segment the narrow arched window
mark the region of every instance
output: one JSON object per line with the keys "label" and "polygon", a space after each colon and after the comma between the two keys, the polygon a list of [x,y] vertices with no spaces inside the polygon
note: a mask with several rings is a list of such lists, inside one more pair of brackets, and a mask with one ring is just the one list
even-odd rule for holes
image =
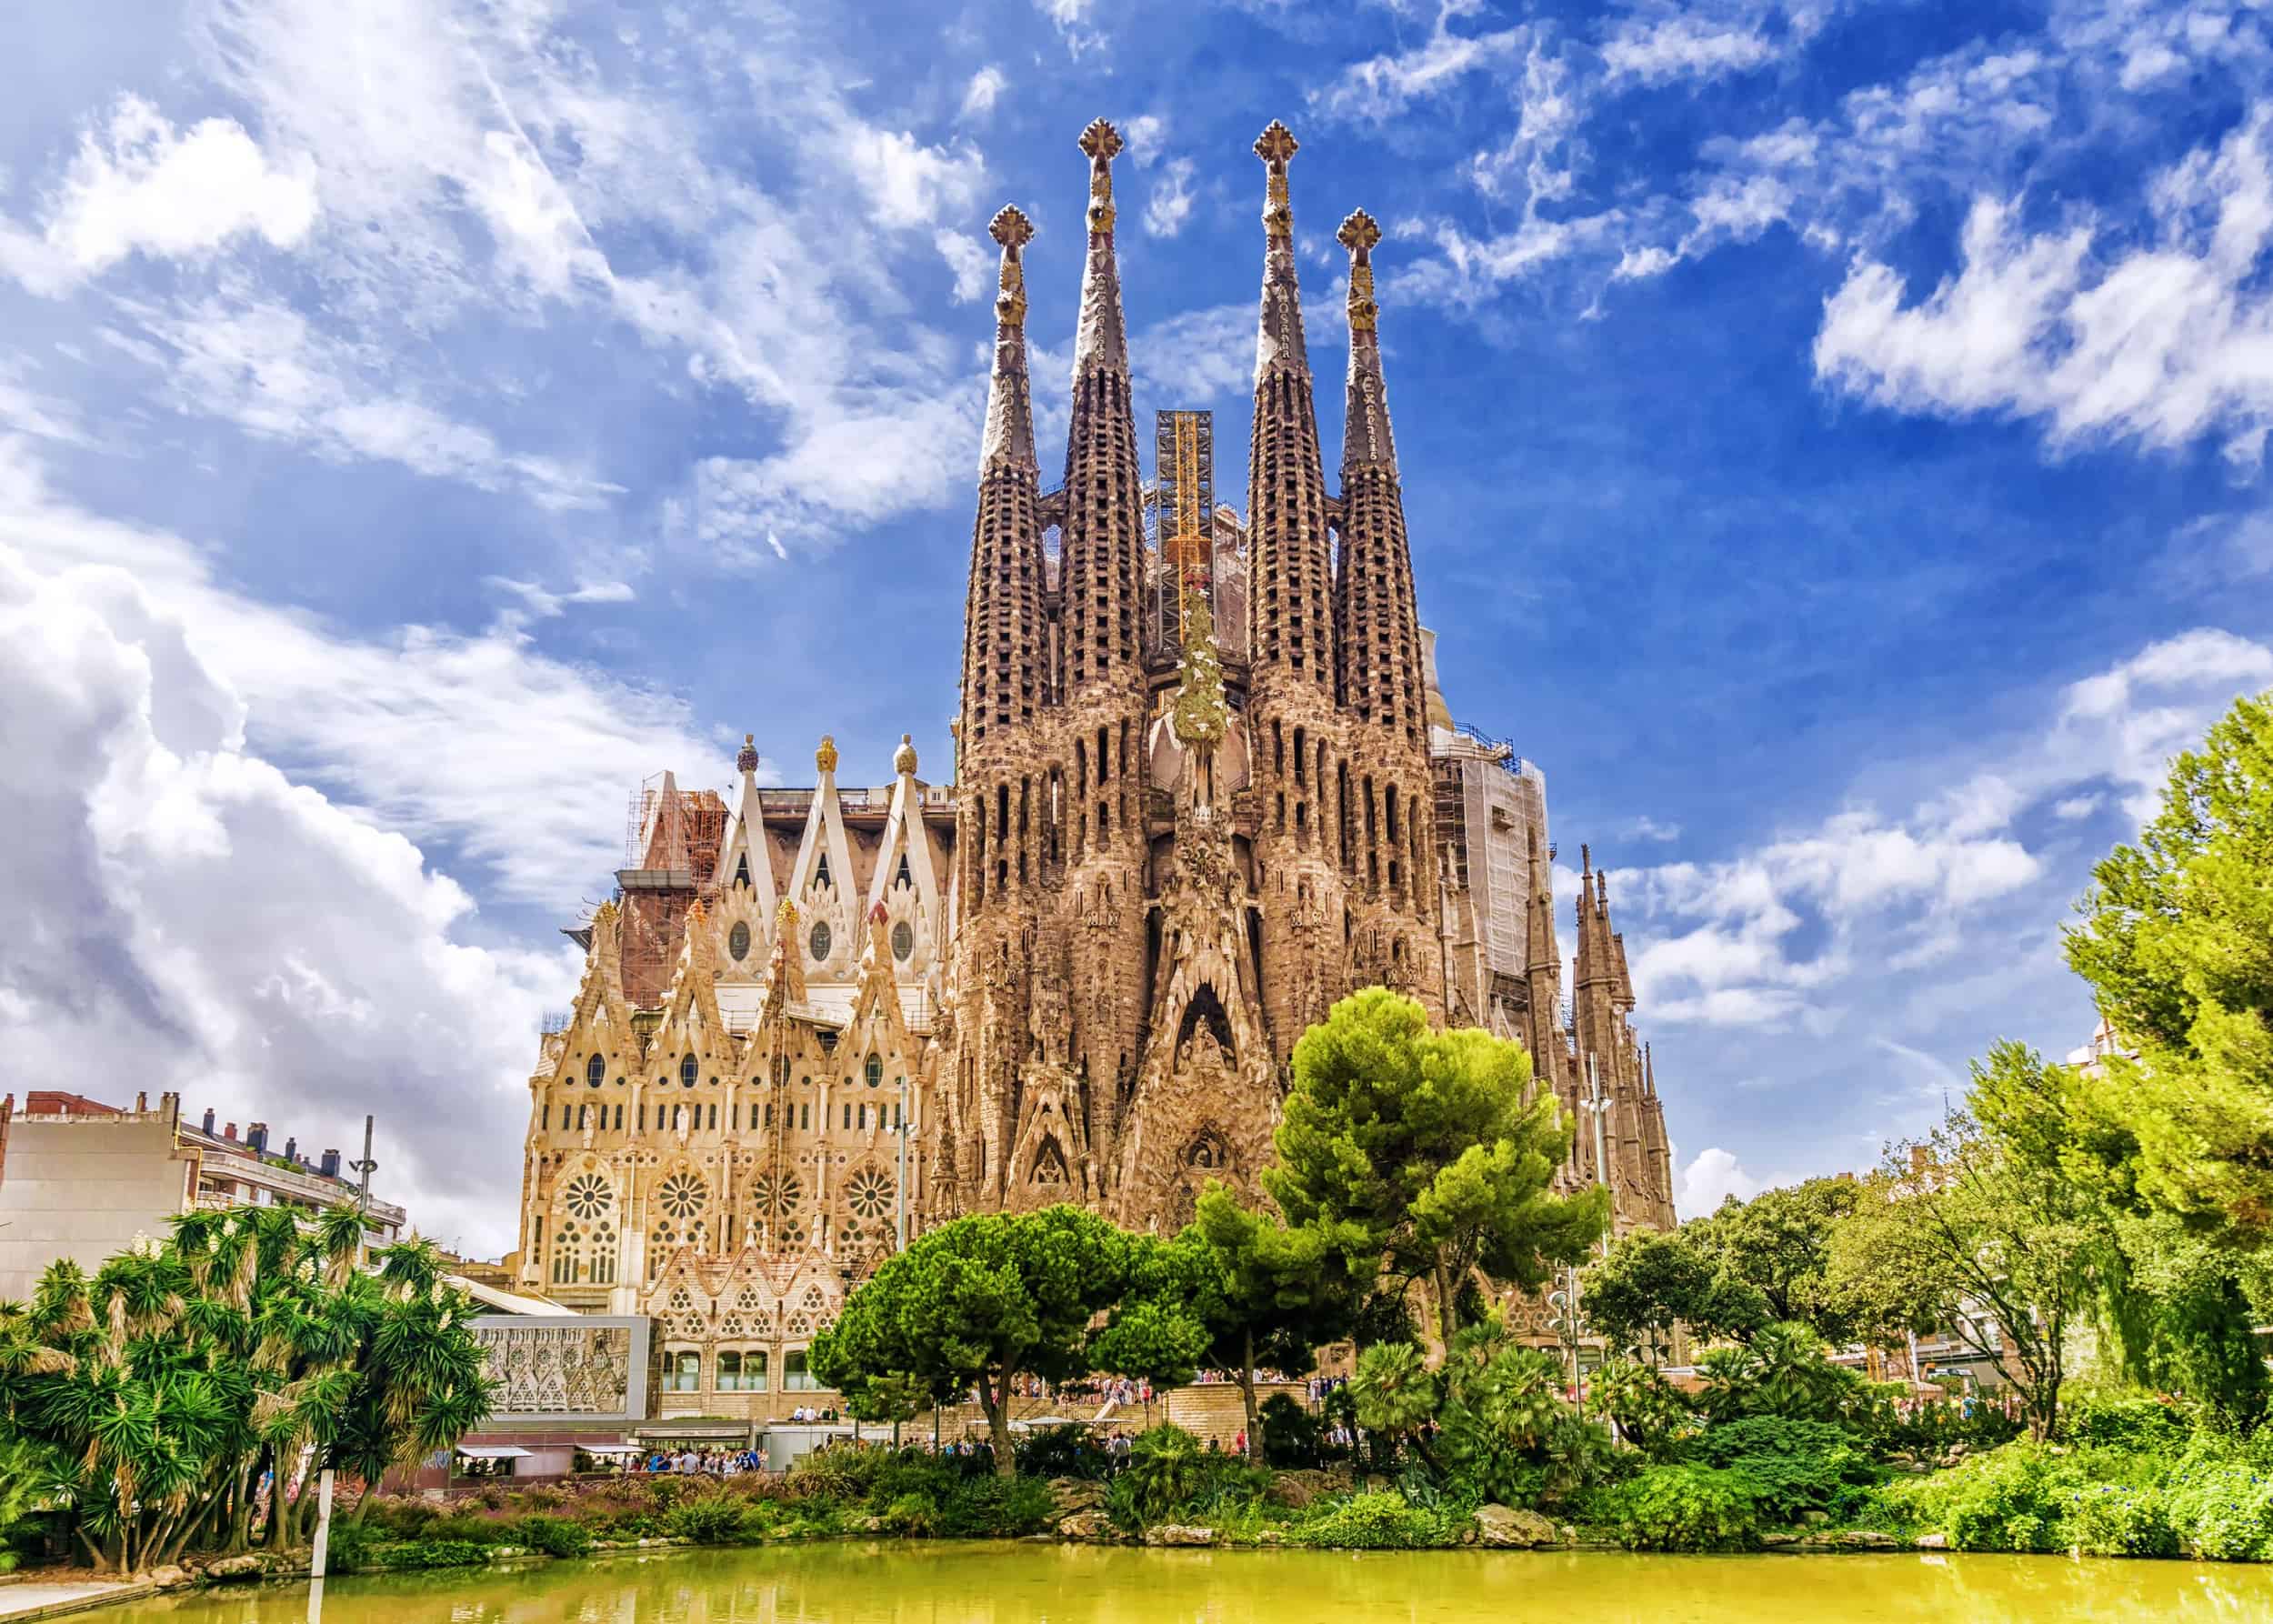
{"label": "narrow arched window", "polygon": [[866,1084],[872,1088],[878,1087],[882,1081],[883,1065],[879,1055],[871,1054],[866,1059],[865,1065]]}
{"label": "narrow arched window", "polygon": [[601,1087],[604,1079],[606,1068],[604,1057],[594,1055],[588,1060],[586,1069],[586,1085],[594,1089]]}
{"label": "narrow arched window", "polygon": [[696,1058],[689,1054],[683,1058],[679,1070],[680,1082],[683,1088],[691,1088],[696,1085],[699,1070]]}

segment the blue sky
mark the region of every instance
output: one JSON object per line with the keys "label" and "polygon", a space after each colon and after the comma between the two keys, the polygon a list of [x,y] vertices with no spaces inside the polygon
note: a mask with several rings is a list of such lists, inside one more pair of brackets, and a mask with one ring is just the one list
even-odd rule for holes
{"label": "blue sky", "polygon": [[945,764],[990,320],[990,214],[1016,201],[1040,227],[1027,258],[1045,462],[1061,446],[1086,180],[1074,137],[1097,115],[1122,125],[1119,240],[1140,406],[1222,413],[1217,488],[1240,492],[1262,233],[1255,132],[1282,116],[1304,143],[1291,182],[1325,441],[1339,436],[1343,214],[1363,206],[1384,222],[1378,295],[1422,603],[1452,708],[1543,765],[1561,850],[1608,863],[1692,1208],[1764,1182],[1868,1164],[2001,1035],[2065,1052],[2093,1021],[2057,938],[2095,857],[2132,830],[2165,758],[2238,692],[2273,684],[2273,532],[2263,462],[2273,410],[2273,33],[2261,7],[2101,0],[2033,5],[1725,0],[1607,5],[994,3],[948,6],[576,5],[536,0],[82,0],[0,25],[0,817],[16,835],[14,927],[0,941],[0,1033],[18,1076],[114,1097],[159,1088],[329,1144],[375,1105],[386,1186],[433,1231],[479,1248],[507,1245],[536,1020],[574,981],[556,927],[604,893],[642,777],[721,784],[744,730],[787,783],[833,731],[851,781],[883,778],[900,732]]}

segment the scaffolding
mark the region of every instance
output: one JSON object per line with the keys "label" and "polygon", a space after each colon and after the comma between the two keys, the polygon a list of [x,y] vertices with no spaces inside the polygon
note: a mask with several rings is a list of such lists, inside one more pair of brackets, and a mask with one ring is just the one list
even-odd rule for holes
{"label": "scaffolding", "polygon": [[728,813],[725,800],[715,789],[683,790],[668,772],[650,776],[633,793],[627,807],[625,865],[617,876],[622,927],[620,938],[623,984],[627,1001],[636,1008],[657,1005],[667,987],[684,939],[686,916],[692,904],[712,893]]}
{"label": "scaffolding", "polygon": [[1154,607],[1153,647],[1166,655],[1182,648],[1182,609],[1184,595],[1193,592],[1206,600],[1214,615],[1213,566],[1217,522],[1213,492],[1212,413],[1206,411],[1162,411],[1157,414],[1155,483],[1146,493],[1145,508],[1149,578]]}

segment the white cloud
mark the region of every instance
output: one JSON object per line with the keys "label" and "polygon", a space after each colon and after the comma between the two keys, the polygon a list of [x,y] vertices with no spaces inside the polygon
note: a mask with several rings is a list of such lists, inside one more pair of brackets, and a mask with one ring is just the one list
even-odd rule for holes
{"label": "white cloud", "polygon": [[195,257],[243,236],[257,236],[276,248],[292,248],[305,238],[318,212],[314,165],[305,153],[273,162],[235,121],[214,116],[179,132],[155,106],[135,95],[121,96],[100,126],[88,128],[47,206],[44,234],[37,244],[13,230],[0,254],[34,291],[62,292],[76,278],[96,274],[137,252],[169,258]]}
{"label": "white cloud", "polygon": [[961,115],[967,120],[983,121],[990,115],[1007,81],[1000,67],[988,64],[974,73],[966,85],[961,105]]}
{"label": "white cloud", "polygon": [[1180,232],[1191,212],[1194,201],[1191,188],[1196,167],[1193,158],[1177,156],[1163,165],[1154,182],[1148,196],[1144,220],[1147,232],[1154,236],[1173,237]]}
{"label": "white cloud", "polygon": [[1656,86],[1681,79],[1713,80],[1763,65],[1777,56],[1777,48],[1754,27],[1728,27],[1689,15],[1677,15],[1650,23],[1631,22],[1622,25],[1603,46],[1603,55],[1613,80],[1628,79]]}
{"label": "white cloud", "polygon": [[2268,162],[2268,114],[2261,111],[2213,151],[2198,150],[2154,179],[2148,197],[2156,224],[2149,241],[2096,254],[2102,234],[2093,216],[2042,233],[2023,228],[2019,200],[1978,199],[1964,226],[1958,272],[1914,304],[1902,276],[1882,262],[1859,259],[1827,305],[1814,349],[1817,375],[1834,386],[1898,410],[1962,415],[1992,412],[2044,419],[2054,447],[2096,439],[2128,439],[2168,448],[2216,436],[2237,460],[2254,466],[2273,419],[2273,297],[2262,289],[2262,267],[2273,234],[2273,165]]}
{"label": "white cloud", "polygon": [[946,214],[966,214],[975,207],[986,171],[983,160],[973,151],[952,152],[919,142],[913,135],[852,122],[846,128],[848,161],[868,196],[875,219],[887,228],[929,226]]}
{"label": "white cloud", "polygon": [[1167,131],[1166,122],[1159,115],[1147,114],[1127,120],[1122,129],[1128,155],[1140,168],[1148,167],[1160,158]]}
{"label": "white cloud", "polygon": [[1762,1183],[1745,1170],[1733,1152],[1718,1148],[1707,1148],[1679,1170],[1676,1201],[1677,1212],[1685,1218],[1705,1216],[1718,1208],[1730,1195],[1746,1201],[1764,1188]]}
{"label": "white cloud", "polygon": [[2114,786],[2135,818],[2152,811],[2173,754],[2191,744],[2238,694],[2273,683],[2273,649],[2215,628],[2200,628],[2148,645],[2106,670],[2074,682],[2053,697],[2048,722],[2035,737],[1997,750],[1988,767],[1935,762],[1909,776],[1946,786],[1899,817],[1858,804],[1721,862],[1659,865],[1618,878],[1650,928],[1629,953],[1642,1007],[1653,1023],[1787,1029],[1831,1011],[1849,982],[1866,975],[1903,976],[1945,961],[1982,958],[1981,929],[2045,877],[2046,861],[2014,832],[2022,816],[2038,806],[2069,822],[2098,809],[2103,786]]}
{"label": "white cloud", "polygon": [[1628,820],[1624,830],[1631,837],[1657,842],[1671,842],[1678,839],[1683,832],[1678,823],[1662,823],[1646,813]]}
{"label": "white cloud", "polygon": [[1252,390],[1257,317],[1255,304],[1241,302],[1187,311],[1152,325],[1131,340],[1130,352],[1139,394],[1158,394],[1160,406],[1238,395]]}
{"label": "white cloud", "polygon": [[952,296],[958,305],[976,302],[986,292],[993,280],[996,263],[971,236],[942,227],[934,236],[935,246],[955,276]]}
{"label": "white cloud", "polygon": [[1347,67],[1334,84],[1310,94],[1311,107],[1330,117],[1378,122],[1398,115],[1415,100],[1445,94],[1464,75],[1514,57],[1527,36],[1519,27],[1469,35],[1454,35],[1449,26],[1454,20],[1473,16],[1481,10],[1480,0],[1443,0],[1427,40],[1411,49],[1377,55]]}
{"label": "white cloud", "polygon": [[0,1039],[25,1075],[91,1078],[89,1090],[123,1105],[135,1091],[180,1090],[185,1108],[267,1118],[308,1144],[346,1143],[357,1116],[376,1106],[383,1196],[406,1202],[417,1227],[487,1250],[511,1243],[510,1190],[536,1017],[572,990],[577,970],[570,952],[484,949],[464,939],[470,899],[404,837],[376,829],[245,747],[241,697],[200,656],[195,637],[124,569],[84,566],[35,575],[7,530],[0,530],[0,678],[12,757],[0,803],[18,865],[10,929],[0,941]]}
{"label": "white cloud", "polygon": [[329,461],[362,459],[396,463],[425,476],[456,479],[486,490],[517,490],[546,509],[595,508],[622,490],[550,456],[506,451],[486,429],[452,418],[416,399],[388,394],[383,377],[359,376],[370,363],[366,351],[316,332],[307,318],[284,304],[211,300],[172,312],[138,306],[145,334],[170,351],[164,387],[176,409],[224,418],[255,436],[293,442]]}
{"label": "white cloud", "polygon": [[[936,246],[972,297],[971,254],[943,236],[976,237],[986,170],[970,146],[930,142],[856,111],[836,39],[786,14],[772,20],[764,47],[741,48],[696,13],[663,14],[596,55],[571,18],[534,5],[469,9],[450,0],[375,0],[358,10],[345,49],[337,10],[316,0],[212,0],[199,14],[200,68],[244,105],[271,150],[310,154],[320,209],[299,255],[320,296],[236,257],[211,286],[140,306],[139,317],[192,351],[210,343],[215,364],[174,397],[330,456],[364,456],[573,506],[599,490],[580,470],[498,449],[507,415],[526,418],[529,356],[542,357],[554,326],[588,343],[616,319],[667,360],[656,386],[736,391],[763,411],[777,437],[767,461],[787,520],[770,527],[793,546],[941,501],[954,487],[863,457],[879,480],[866,496],[846,500],[847,476],[807,451],[856,435],[911,439],[940,426],[939,400],[960,395],[971,373],[966,346],[930,328],[893,271],[908,244]],[[253,338],[273,377],[275,354],[312,374],[305,396],[273,396],[226,358]],[[763,184],[712,158],[729,106],[736,145],[777,155]],[[762,540],[716,555],[728,562],[773,552]],[[295,311],[307,331],[288,336],[282,317]]]}
{"label": "white cloud", "polygon": [[[0,539],[49,571],[103,565],[128,572],[176,622],[198,663],[244,704],[252,747],[424,846],[446,841],[486,877],[485,891],[568,914],[604,889],[619,861],[622,799],[646,775],[672,765],[697,784],[701,762],[716,760],[721,781],[731,753],[692,734],[683,702],[546,656],[530,647],[512,617],[476,637],[414,625],[377,637],[346,636],[314,617],[255,602],[224,586],[207,558],[175,536],[102,519],[53,493],[19,443],[0,438]],[[585,601],[612,601],[625,588],[606,581],[581,589]]]}
{"label": "white cloud", "polygon": [[1056,25],[1070,54],[1076,57],[1103,47],[1103,35],[1088,25],[1096,9],[1096,0],[1035,0],[1036,7]]}

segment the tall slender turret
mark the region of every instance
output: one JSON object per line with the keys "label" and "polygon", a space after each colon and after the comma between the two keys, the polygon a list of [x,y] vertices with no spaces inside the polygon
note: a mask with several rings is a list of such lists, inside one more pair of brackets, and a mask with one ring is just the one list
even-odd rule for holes
{"label": "tall slender turret", "polygon": [[1345,219],[1337,236],[1350,254],[1348,311],[1350,343],[1347,369],[1340,561],[1335,630],[1343,702],[1359,720],[1383,727],[1417,749],[1425,749],[1425,694],[1413,577],[1380,351],[1370,252],[1383,235],[1376,220],[1360,209]]}
{"label": "tall slender turret", "polygon": [[1341,715],[1335,703],[1327,505],[1297,285],[1287,167],[1298,145],[1284,125],[1274,120],[1254,145],[1267,170],[1266,251],[1258,327],[1249,475],[1248,639],[1252,773],[1257,814],[1256,857],[1265,892],[1260,913],[1265,1002],[1275,1047],[1281,1057],[1347,986],[1393,981],[1392,958],[1401,967],[1405,949],[1377,927],[1354,928],[1343,902],[1365,829],[1380,830],[1377,779],[1344,757]]}
{"label": "tall slender turret", "polygon": [[1141,684],[1140,641],[1143,567],[1142,497],[1122,302],[1116,259],[1110,162],[1124,147],[1113,125],[1099,118],[1085,128],[1078,145],[1090,160],[1087,252],[1075,346],[1072,410],[1064,485],[1066,509],[1063,556],[1064,686],[1070,697],[1093,682],[1113,681],[1134,689]]}
{"label": "tall slender turret", "polygon": [[1532,1058],[1535,1078],[1555,1088],[1567,1109],[1573,1103],[1560,1013],[1561,960],[1555,927],[1550,863],[1534,827],[1527,837],[1526,969],[1527,1020],[1526,1045]]}
{"label": "tall slender turret", "polygon": [[[1016,207],[1005,207],[992,221],[989,233],[1001,246],[996,351],[982,450],[966,621],[957,769],[957,917],[964,922],[966,985],[976,993],[982,983],[1012,997],[1027,985],[1027,951],[1042,876],[1041,815],[1048,804],[1046,778],[1036,787],[1035,737],[1046,694],[1042,525],[1024,323],[1027,313],[1022,253],[1035,231]],[[1029,1038],[1027,1023],[991,998],[979,1000],[969,1040],[958,1057],[956,1087],[973,1100],[977,1141],[960,1151],[967,1199],[1001,1188],[1001,1124]]]}
{"label": "tall slender turret", "polygon": [[1299,145],[1283,124],[1273,120],[1254,145],[1267,169],[1266,257],[1258,329],[1250,461],[1250,651],[1259,687],[1267,665],[1275,681],[1307,683],[1330,692],[1334,679],[1327,498],[1297,283],[1287,165]]}
{"label": "tall slender turret", "polygon": [[966,750],[975,749],[997,729],[1031,720],[1041,700],[1042,611],[1043,583],[1038,478],[1024,326],[1026,310],[1022,251],[1035,233],[1026,216],[1013,206],[998,212],[989,228],[1001,249],[996,351],[981,451],[978,498],[966,609],[961,737]]}
{"label": "tall slender turret", "polygon": [[1431,927],[1438,904],[1429,855],[1435,850],[1419,629],[1397,468],[1377,336],[1370,253],[1382,237],[1378,224],[1361,209],[1347,216],[1337,236],[1350,254],[1348,366],[1338,576],[1334,586],[1336,687],[1344,713],[1343,738],[1351,760],[1363,763],[1362,859],[1349,865],[1383,930],[1410,943],[1412,986],[1420,990],[1441,986],[1441,936]]}
{"label": "tall slender turret", "polygon": [[1147,851],[1144,787],[1146,693],[1141,639],[1144,565],[1142,491],[1121,294],[1116,260],[1111,161],[1124,147],[1114,125],[1098,118],[1083,130],[1078,145],[1090,162],[1086,258],[1074,350],[1073,396],[1063,490],[1061,722],[1053,749],[1053,815],[1063,825],[1068,861],[1061,887],[1075,905],[1064,939],[1071,958],[1072,1069],[1078,1075],[1085,1141],[1101,1181],[1110,1184],[1123,1096],[1134,1071],[1141,1020],[1147,915],[1143,904]]}

